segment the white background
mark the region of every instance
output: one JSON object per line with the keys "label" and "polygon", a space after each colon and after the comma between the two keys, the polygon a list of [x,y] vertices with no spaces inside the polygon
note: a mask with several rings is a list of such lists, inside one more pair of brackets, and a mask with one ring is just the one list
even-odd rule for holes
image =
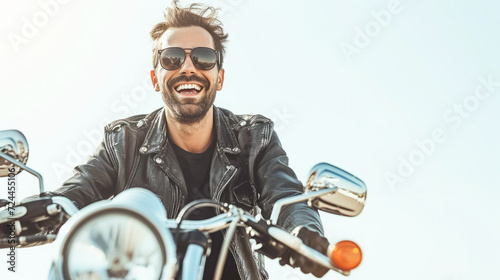
{"label": "white background", "polygon": [[[500,262],[500,209],[496,204],[500,191],[500,163],[499,134],[500,74],[498,1],[373,1],[306,1],[216,0],[205,2],[222,8],[223,21],[230,40],[227,48],[225,86],[216,99],[216,105],[230,109],[236,113],[259,113],[273,118],[291,164],[301,180],[305,179],[310,168],[317,162],[326,161],[345,169],[364,180],[368,188],[367,204],[362,214],[355,218],[322,215],[326,233],[331,243],[350,238],[362,246],[364,261],[347,279],[437,279],[441,280],[498,279],[497,267]],[[17,1],[2,1],[0,12],[0,129],[20,129],[31,144],[29,165],[42,173],[48,190],[59,187],[75,165],[84,162],[100,139],[103,125],[112,120],[135,114],[149,113],[163,104],[150,85],[151,43],[148,32],[160,20],[167,1],[66,1],[46,8],[36,0]],[[5,250],[0,251],[0,279],[43,279],[48,271],[52,246],[18,250],[18,274],[7,272]],[[288,267],[284,268],[269,260],[269,269],[272,279],[314,279]],[[37,181],[24,172],[19,177],[19,198],[37,192]],[[1,187],[0,198],[7,197],[6,180],[0,180]],[[344,279],[341,275],[329,271],[325,279]],[[494,84],[489,90],[480,83],[481,78]],[[436,128],[442,135],[430,141]],[[462,114],[456,111],[462,105]]]}

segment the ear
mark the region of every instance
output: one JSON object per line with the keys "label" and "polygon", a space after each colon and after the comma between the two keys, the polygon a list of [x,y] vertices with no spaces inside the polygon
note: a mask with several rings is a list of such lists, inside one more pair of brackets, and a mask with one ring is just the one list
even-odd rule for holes
{"label": "ear", "polygon": [[151,80],[154,88],[156,92],[159,92],[160,90],[156,75],[155,74],[154,70],[151,70],[150,75],[151,73]]}
{"label": "ear", "polygon": [[217,87],[217,91],[220,91],[222,89],[224,80],[224,74],[225,70],[224,69],[220,69],[222,70],[219,70],[218,75]]}

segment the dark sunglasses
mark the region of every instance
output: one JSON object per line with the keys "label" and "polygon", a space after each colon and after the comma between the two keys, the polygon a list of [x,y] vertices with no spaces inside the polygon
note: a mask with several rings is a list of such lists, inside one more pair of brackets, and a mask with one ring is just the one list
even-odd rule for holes
{"label": "dark sunglasses", "polygon": [[192,61],[195,67],[201,70],[210,70],[219,64],[218,53],[217,51],[210,48],[204,47],[188,48],[184,49],[179,47],[170,47],[158,51],[159,55],[159,60],[162,67],[166,70],[174,70],[178,69],[182,66],[185,61],[186,57],[186,50],[191,50],[190,55]]}

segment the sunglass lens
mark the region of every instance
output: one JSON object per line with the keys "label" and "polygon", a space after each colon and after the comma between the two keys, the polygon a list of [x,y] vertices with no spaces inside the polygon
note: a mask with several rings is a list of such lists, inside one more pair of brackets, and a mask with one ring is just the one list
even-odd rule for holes
{"label": "sunglass lens", "polygon": [[217,56],[214,50],[213,50],[209,48],[200,47],[192,50],[191,54],[191,58],[193,62],[196,67],[202,70],[209,70],[213,68],[216,64],[217,60]]}
{"label": "sunglass lens", "polygon": [[161,54],[160,59],[162,67],[167,70],[175,70],[181,67],[185,59],[185,51],[181,48],[169,48],[164,50]]}

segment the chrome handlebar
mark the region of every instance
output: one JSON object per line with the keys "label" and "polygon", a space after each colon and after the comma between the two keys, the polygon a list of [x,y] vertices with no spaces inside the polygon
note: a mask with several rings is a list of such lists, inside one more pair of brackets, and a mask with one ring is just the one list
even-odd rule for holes
{"label": "chrome handlebar", "polygon": [[[323,266],[347,276],[351,272],[337,268],[327,256],[315,250],[304,244],[302,240],[298,237],[294,236],[290,233],[276,226],[273,225],[269,228],[268,233],[269,237],[295,251],[309,259]],[[245,213],[240,217],[231,215],[229,212],[203,220],[184,220],[179,229],[192,231],[191,230],[203,231],[210,233],[228,228],[235,219],[239,219],[238,226],[241,227],[251,227],[247,224],[250,222],[257,223],[257,219],[251,215]],[[165,222],[165,227],[170,230],[176,228],[178,223],[174,220],[168,218]],[[332,248],[328,248],[328,252],[331,252]]]}

